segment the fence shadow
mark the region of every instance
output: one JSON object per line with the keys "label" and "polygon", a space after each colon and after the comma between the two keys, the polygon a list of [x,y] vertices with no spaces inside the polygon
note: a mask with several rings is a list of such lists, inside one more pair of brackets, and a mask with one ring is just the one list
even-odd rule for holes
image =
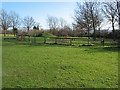
{"label": "fence shadow", "polygon": [[83,46],[85,45],[81,46],[83,45],[79,46],[72,45],[60,44],[56,44],[52,43],[54,44],[49,43],[43,44],[45,43],[32,43],[24,41],[19,41],[15,39],[4,39],[2,40],[7,41],[3,43],[3,46],[8,46],[21,45],[28,45],[29,47],[38,46],[52,47],[69,47],[78,48],[78,49],[82,47],[83,49],[83,47],[89,50],[90,49],[94,50],[94,52],[102,52],[109,51],[113,52],[120,51],[120,45],[118,44],[119,45],[110,46],[112,45],[108,46],[110,45],[106,46],[108,47],[104,46],[100,45],[102,46]]}

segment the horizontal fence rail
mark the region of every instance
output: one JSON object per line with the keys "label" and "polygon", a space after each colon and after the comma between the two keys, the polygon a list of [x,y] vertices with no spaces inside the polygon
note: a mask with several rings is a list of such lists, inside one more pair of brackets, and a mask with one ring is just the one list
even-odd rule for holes
{"label": "horizontal fence rail", "polygon": [[[102,38],[97,38],[96,41],[93,41],[93,38],[88,39],[88,37],[66,37],[68,38],[64,37],[35,37],[27,35],[23,35],[23,41],[30,43],[34,43],[49,44],[54,44],[63,45],[67,45],[82,46],[88,46],[86,45],[91,46],[113,46],[118,45],[118,41],[114,41],[111,39],[104,39],[104,42]],[[5,40],[16,40],[14,39],[21,41],[21,35],[16,35],[16,37],[12,36],[8,36],[2,38]]]}

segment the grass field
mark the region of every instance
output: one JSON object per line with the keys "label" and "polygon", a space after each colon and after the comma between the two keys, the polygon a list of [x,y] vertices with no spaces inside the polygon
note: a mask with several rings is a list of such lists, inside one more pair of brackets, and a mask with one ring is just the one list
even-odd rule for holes
{"label": "grass field", "polygon": [[24,41],[10,40],[3,40],[2,45],[2,66],[3,71],[2,74],[3,80],[2,82],[3,88],[43,88],[41,87],[48,88],[118,88],[118,49],[113,47],[102,47],[92,46],[90,47],[86,46],[82,46],[78,47],[74,46],[53,45],[41,44],[28,44],[30,43]]}

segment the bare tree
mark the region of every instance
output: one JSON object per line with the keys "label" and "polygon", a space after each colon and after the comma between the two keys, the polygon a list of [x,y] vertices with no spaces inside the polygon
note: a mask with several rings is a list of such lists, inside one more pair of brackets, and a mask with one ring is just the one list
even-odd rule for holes
{"label": "bare tree", "polygon": [[42,26],[41,27],[40,23],[36,22],[34,25],[33,29],[40,30]]}
{"label": "bare tree", "polygon": [[64,34],[64,35],[68,35],[69,34],[70,36],[71,30],[71,29],[69,25],[65,25],[63,30]]}
{"label": "bare tree", "polygon": [[117,4],[118,13],[119,23],[119,31],[120,29],[120,1],[118,1]]}
{"label": "bare tree", "polygon": [[48,16],[47,21],[48,24],[50,29],[50,33],[54,32],[52,33],[55,34],[56,29],[57,31],[58,25],[58,19],[57,18],[52,16]]}
{"label": "bare tree", "polygon": [[66,26],[67,26],[67,22],[62,18],[60,18],[59,21],[59,28],[62,29]]}
{"label": "bare tree", "polygon": [[92,28],[94,31],[93,41],[94,40],[96,40],[96,28],[98,28],[100,26],[101,22],[101,17],[100,19],[98,8],[97,8],[99,4],[96,2],[83,2],[85,3],[80,4],[82,3],[77,3],[77,9],[75,11],[75,18],[74,18],[76,22],[76,27],[80,27],[78,28],[82,30],[87,30],[88,32],[88,39],[89,37],[89,32]]}
{"label": "bare tree", "polygon": [[[117,11],[118,23],[120,26],[120,1],[118,0],[116,0],[117,6]],[[119,27],[119,29],[120,29],[120,28]]]}
{"label": "bare tree", "polygon": [[107,2],[102,4],[104,4],[104,9],[102,9],[103,12],[108,21],[112,24],[112,27],[113,31],[112,29],[113,34],[113,38],[114,42],[116,38],[115,37],[115,23],[118,22],[118,11],[117,2]]}
{"label": "bare tree", "polygon": [[29,32],[29,30],[33,25],[34,27],[35,22],[33,18],[28,16],[24,18],[23,23],[25,27],[26,27],[28,32]]}
{"label": "bare tree", "polygon": [[93,40],[96,40],[96,30],[98,26],[99,28],[102,20],[99,15],[100,10],[98,10],[100,9],[96,7],[99,7],[99,3],[95,2],[88,2],[89,5],[90,15],[91,20],[93,29],[94,31]]}
{"label": "bare tree", "polygon": [[40,23],[36,23],[36,26],[37,30],[40,30],[42,26]]}
{"label": "bare tree", "polygon": [[14,37],[15,35],[17,31],[16,31],[20,24],[20,22],[19,15],[16,13],[12,11],[11,10],[10,15],[11,24],[13,28]]}
{"label": "bare tree", "polygon": [[68,33],[69,27],[67,24],[67,21],[62,18],[59,18],[59,34],[63,36],[64,35]]}
{"label": "bare tree", "polygon": [[6,32],[9,27],[11,27],[11,24],[10,17],[5,10],[2,10],[0,14],[0,25],[4,31],[4,36],[6,36]]}
{"label": "bare tree", "polygon": [[74,18],[76,23],[72,25],[75,27],[82,30],[88,31],[88,45],[89,43],[89,31],[91,30],[92,26],[89,14],[90,13],[89,10],[87,3],[82,5],[81,3],[77,3],[77,9],[75,11],[75,17]]}

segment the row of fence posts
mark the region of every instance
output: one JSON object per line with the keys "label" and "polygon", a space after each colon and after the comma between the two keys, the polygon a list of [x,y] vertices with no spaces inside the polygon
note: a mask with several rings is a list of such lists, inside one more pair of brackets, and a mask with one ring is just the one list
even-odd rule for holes
{"label": "row of fence posts", "polygon": [[[22,41],[25,40],[25,37],[22,33],[21,35],[16,35],[17,40],[19,40],[19,36],[20,36],[20,40]],[[47,37],[44,37],[44,43],[45,45],[47,41]],[[31,43],[31,40],[29,35],[28,38],[29,43]],[[70,45],[72,45],[72,40],[74,39],[70,39]],[[36,43],[36,37],[34,37],[34,43]],[[57,44],[57,38],[55,38],[55,44]]]}
{"label": "row of fence posts", "polygon": [[[25,40],[25,37],[22,33],[21,35],[16,35],[17,40],[19,40],[19,36],[20,36],[20,40],[22,41]],[[47,37],[44,37],[44,42],[42,43],[46,44],[47,40]],[[28,36],[29,38],[28,39],[29,43],[31,43],[30,36],[29,34]],[[104,47],[104,39],[102,39],[101,43]],[[55,38],[55,44],[57,44],[57,39],[59,38]],[[70,39],[70,45],[72,45],[72,40],[74,39]],[[36,37],[34,37],[34,43],[36,43]]]}
{"label": "row of fence posts", "polygon": [[[17,40],[19,40],[19,36],[20,36],[20,40],[22,41],[25,40],[25,37],[22,33],[21,35],[16,35]],[[28,35],[28,39],[29,43],[31,43],[30,36],[31,35]],[[47,37],[44,37],[44,45],[47,41]],[[36,37],[34,37],[34,43],[36,43]],[[57,38],[55,38],[55,44],[57,44]],[[70,39],[70,45],[72,45],[72,39]]]}
{"label": "row of fence posts", "polygon": [[[20,35],[16,35],[16,39],[21,41],[25,41],[26,40],[24,35],[22,34]],[[28,40],[30,44],[31,42],[31,38],[30,37],[32,36],[28,35]],[[47,37],[44,37],[44,42],[42,43],[46,43],[46,41]],[[32,42],[36,43],[36,37],[35,36],[33,40],[35,40]]]}
{"label": "row of fence posts", "polygon": [[[61,38],[55,38],[55,44],[59,44],[57,42],[57,40]],[[72,45],[72,40],[74,39],[70,39],[70,45]]]}

